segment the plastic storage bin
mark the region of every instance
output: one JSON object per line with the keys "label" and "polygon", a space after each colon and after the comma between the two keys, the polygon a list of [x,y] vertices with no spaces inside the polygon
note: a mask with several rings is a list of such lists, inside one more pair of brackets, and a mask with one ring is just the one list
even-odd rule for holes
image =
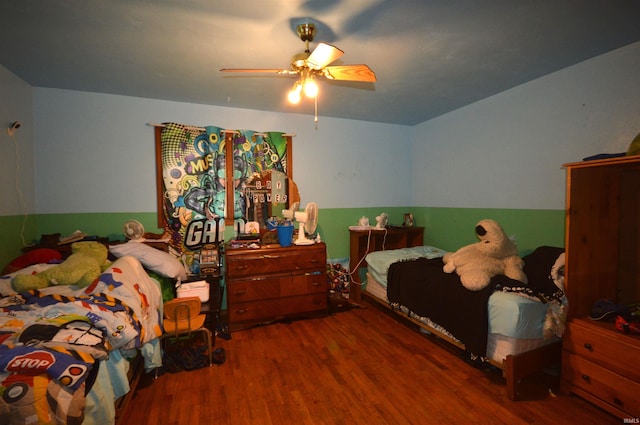
{"label": "plastic storage bin", "polygon": [[199,297],[201,302],[208,302],[210,293],[209,288],[209,283],[204,280],[192,282],[183,283],[177,288],[177,298],[192,297]]}

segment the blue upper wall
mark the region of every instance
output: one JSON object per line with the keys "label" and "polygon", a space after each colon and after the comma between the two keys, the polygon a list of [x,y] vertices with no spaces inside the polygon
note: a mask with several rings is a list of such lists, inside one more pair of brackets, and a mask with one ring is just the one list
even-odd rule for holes
{"label": "blue upper wall", "polygon": [[148,123],[176,122],[198,126],[212,125],[228,129],[249,129],[259,131],[282,131],[293,134],[293,176],[299,188],[303,205],[312,200],[324,208],[343,207],[363,207],[377,205],[407,205],[411,203],[411,132],[409,127],[320,117],[316,128],[312,116],[284,114],[81,92],[36,88],[35,93],[37,210],[41,213],[156,211],[155,185],[154,130]]}
{"label": "blue upper wall", "polygon": [[[640,42],[539,79],[419,125],[412,127],[322,117],[322,103],[317,128],[311,116],[274,113],[44,88],[32,88],[0,66],[0,116],[5,125],[17,119],[24,122],[19,135],[9,139],[4,128],[0,133],[0,170],[3,199],[0,216],[21,216],[24,212],[46,214],[89,213],[147,213],[156,211],[153,129],[146,124],[173,121],[196,125],[213,125],[233,129],[294,132],[294,178],[300,189],[303,205],[313,200],[326,209],[354,209],[378,207],[417,207],[525,209],[560,210],[564,209],[564,172],[560,164],[602,152],[623,152],[640,129],[638,114],[640,110]],[[14,233],[16,220],[0,223]],[[447,222],[429,223],[442,229]],[[21,245],[12,239],[4,244]],[[334,223],[344,229],[346,223]]]}
{"label": "blue upper wall", "polygon": [[435,207],[484,208],[563,209],[565,196],[565,174],[562,164],[579,161],[594,154],[626,152],[631,141],[640,131],[640,42],[546,76],[457,110],[414,127],[412,177],[418,184],[412,198],[414,205]]}

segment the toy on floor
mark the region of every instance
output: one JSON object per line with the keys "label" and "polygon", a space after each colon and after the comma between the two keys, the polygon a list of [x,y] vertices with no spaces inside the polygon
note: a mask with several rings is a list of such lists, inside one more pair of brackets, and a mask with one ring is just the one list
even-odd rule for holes
{"label": "toy on floor", "polygon": [[615,328],[619,331],[627,334],[631,334],[640,335],[640,321],[628,320],[621,316],[617,316],[615,322]]}
{"label": "toy on floor", "polygon": [[475,228],[475,233],[480,241],[463,247],[454,252],[446,253],[443,257],[444,266],[442,270],[448,273],[457,272],[463,286],[472,291],[479,291],[486,287],[493,276],[500,274],[504,275],[512,279],[527,283],[527,278],[523,270],[524,262],[518,255],[516,244],[508,238],[500,225],[494,220],[486,219],[478,222]]}

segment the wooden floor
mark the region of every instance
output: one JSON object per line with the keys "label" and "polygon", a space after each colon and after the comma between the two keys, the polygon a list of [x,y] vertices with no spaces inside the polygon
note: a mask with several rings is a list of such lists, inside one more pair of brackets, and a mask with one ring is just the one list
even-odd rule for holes
{"label": "wooden floor", "polygon": [[227,361],[223,364],[188,372],[162,374],[156,381],[146,376],[126,409],[121,423],[141,425],[208,424],[398,424],[599,424],[620,424],[620,421],[576,397],[556,394],[557,379],[543,374],[527,381],[526,401],[512,402],[506,397],[504,383],[498,371],[479,370],[466,363],[457,352],[443,348],[431,339],[396,321],[376,307],[365,304],[363,309],[354,309],[324,318],[303,320],[258,327],[233,333],[231,340],[217,339],[216,346],[226,348]]}

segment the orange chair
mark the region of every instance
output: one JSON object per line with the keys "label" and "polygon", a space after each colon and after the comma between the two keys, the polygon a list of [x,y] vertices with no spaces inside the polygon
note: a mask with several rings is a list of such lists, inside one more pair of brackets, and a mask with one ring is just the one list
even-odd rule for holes
{"label": "orange chair", "polygon": [[200,314],[201,308],[201,300],[197,297],[186,297],[184,298],[176,298],[163,304],[164,316],[163,325],[164,329],[164,333],[161,338],[161,342],[168,338],[175,338],[176,342],[182,336],[186,336],[190,337],[194,334],[203,333],[207,348],[210,367],[212,363],[212,338],[211,331],[204,326],[206,315]]}

